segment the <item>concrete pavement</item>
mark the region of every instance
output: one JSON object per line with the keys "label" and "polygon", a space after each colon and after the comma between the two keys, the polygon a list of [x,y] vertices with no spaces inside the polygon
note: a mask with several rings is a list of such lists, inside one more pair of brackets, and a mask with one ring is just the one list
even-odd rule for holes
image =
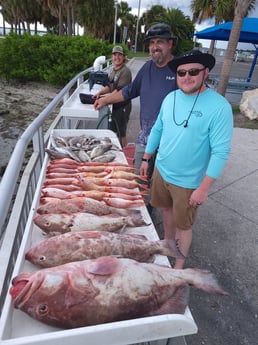
{"label": "concrete pavement", "polygon": [[[210,191],[209,197],[206,203],[199,208],[198,217],[193,229],[193,241],[186,267],[206,269],[214,272],[221,284],[230,294],[229,296],[215,296],[195,289],[191,290],[189,307],[198,327],[197,335],[186,336],[187,345],[257,345],[258,313],[258,181],[258,130],[234,128],[231,156],[222,175],[216,182]],[[135,99],[133,103],[133,110],[130,118],[128,130],[128,142],[134,142],[139,130],[139,100]],[[155,209],[152,215],[154,224],[161,238],[163,233],[162,220],[159,209]],[[145,61],[137,58],[131,62],[130,67],[134,75]]]}

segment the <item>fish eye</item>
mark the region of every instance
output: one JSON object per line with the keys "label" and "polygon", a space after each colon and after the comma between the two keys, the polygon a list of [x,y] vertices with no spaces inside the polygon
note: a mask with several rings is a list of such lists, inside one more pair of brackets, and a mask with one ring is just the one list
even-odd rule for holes
{"label": "fish eye", "polygon": [[44,304],[43,304],[39,306],[38,309],[38,313],[42,315],[43,315],[47,313],[48,313],[48,306]]}
{"label": "fish eye", "polygon": [[46,259],[46,257],[44,256],[40,256],[39,259],[39,261],[45,261]]}

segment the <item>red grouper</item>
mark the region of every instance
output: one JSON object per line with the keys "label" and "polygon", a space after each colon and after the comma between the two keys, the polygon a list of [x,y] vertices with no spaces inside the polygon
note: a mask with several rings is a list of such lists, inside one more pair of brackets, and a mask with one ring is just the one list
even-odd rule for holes
{"label": "red grouper", "polygon": [[191,269],[176,270],[172,268],[151,263],[141,263],[131,259],[117,258],[110,256],[96,259],[74,262],[29,273],[23,273],[13,278],[10,293],[14,301],[14,306],[28,314],[33,318],[50,325],[62,328],[73,328],[150,316],[175,313],[183,314],[188,303],[189,284],[211,293],[228,295],[218,284],[213,274],[205,270]]}
{"label": "red grouper", "polygon": [[55,236],[42,241],[29,249],[25,255],[25,259],[36,265],[43,267],[52,267],[75,261],[80,261],[88,259],[95,259],[102,256],[113,256],[129,258],[143,262],[150,262],[154,260],[155,254],[165,255],[171,257],[184,258],[177,246],[177,242],[173,240],[164,240],[150,241],[145,236],[129,234],[120,234],[103,231],[78,231],[80,232],[67,233]]}

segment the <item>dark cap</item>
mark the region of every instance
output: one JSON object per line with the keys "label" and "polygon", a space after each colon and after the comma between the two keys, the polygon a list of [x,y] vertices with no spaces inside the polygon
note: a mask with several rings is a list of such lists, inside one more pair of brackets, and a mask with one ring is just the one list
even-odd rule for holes
{"label": "dark cap", "polygon": [[144,41],[148,40],[152,38],[160,38],[173,39],[172,35],[171,34],[171,29],[169,25],[164,23],[157,23],[159,24],[155,24],[150,27],[146,34],[146,39],[145,37]]}
{"label": "dark cap", "polygon": [[185,64],[194,63],[199,63],[206,67],[210,70],[214,67],[216,61],[212,54],[207,53],[203,53],[199,50],[193,49],[194,50],[187,51],[176,57],[171,61],[168,64],[169,68],[175,73],[176,73],[178,66]]}

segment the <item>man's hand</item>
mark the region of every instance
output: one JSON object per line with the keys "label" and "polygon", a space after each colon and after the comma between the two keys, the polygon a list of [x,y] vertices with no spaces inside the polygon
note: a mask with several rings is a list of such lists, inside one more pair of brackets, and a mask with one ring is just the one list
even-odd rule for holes
{"label": "man's hand", "polygon": [[105,102],[105,97],[101,97],[103,98],[97,98],[95,102],[94,103],[94,108],[95,110],[99,110],[107,104],[106,100]]}

